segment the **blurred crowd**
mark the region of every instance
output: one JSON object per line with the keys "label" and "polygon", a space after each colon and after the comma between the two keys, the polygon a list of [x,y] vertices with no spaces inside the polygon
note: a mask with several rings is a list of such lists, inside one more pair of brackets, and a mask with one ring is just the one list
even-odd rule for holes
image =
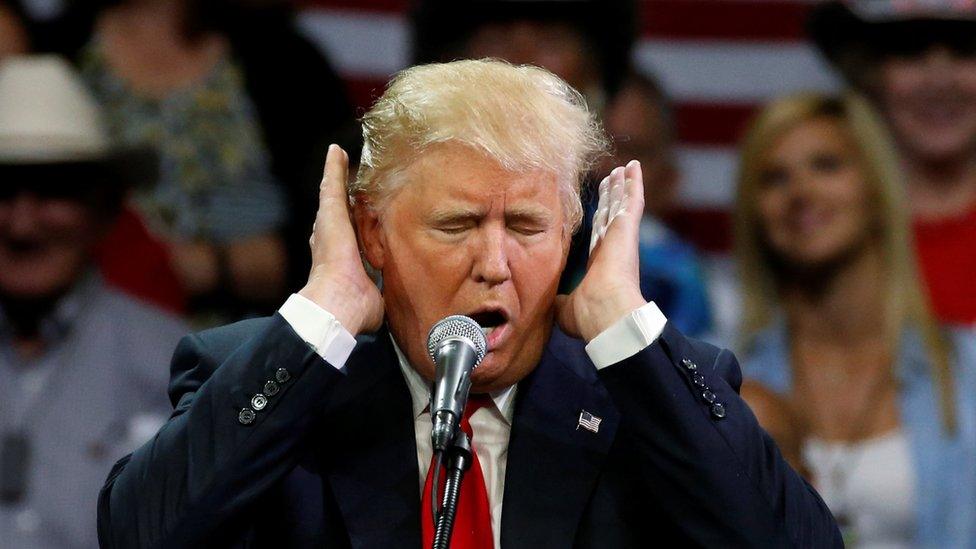
{"label": "blurred crowd", "polygon": [[[812,7],[806,26],[810,40],[841,77],[845,88],[834,94],[799,90],[761,107],[741,137],[733,219],[735,247],[722,258],[700,251],[680,221],[676,123],[666,88],[631,62],[641,4],[625,1],[422,0],[409,5],[413,63],[491,57],[546,67],[576,88],[599,115],[615,147],[590,180],[636,157],[643,166],[646,210],[640,232],[640,288],[682,332],[736,350],[743,373],[742,393],[788,460],[820,491],[852,547],[976,547],[976,292],[969,287],[976,274],[976,2],[871,0],[825,1]],[[12,547],[94,547],[96,495],[114,461],[152,436],[169,414],[167,362],[179,338],[188,332],[271,312],[304,283],[309,264],[308,244],[325,150],[331,142],[357,152],[360,130],[345,86],[322,52],[299,33],[292,2],[270,0],[0,0],[0,545]],[[570,251],[562,287],[571,290],[585,272],[589,225],[585,222]],[[583,192],[589,220],[597,193]]]}

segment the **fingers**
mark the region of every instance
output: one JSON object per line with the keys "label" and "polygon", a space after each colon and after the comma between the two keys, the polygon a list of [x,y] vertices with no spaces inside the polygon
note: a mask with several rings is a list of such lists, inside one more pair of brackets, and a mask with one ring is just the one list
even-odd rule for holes
{"label": "fingers", "polygon": [[598,192],[599,192],[597,209],[594,215],[591,232],[591,240],[589,250],[592,254],[592,252],[605,232],[605,227],[607,220],[609,197],[609,185],[610,175],[603,179],[599,185]]}
{"label": "fingers", "polygon": [[635,220],[639,220],[643,210],[643,193],[642,170],[638,161],[633,160],[624,167],[616,167],[600,184],[598,206],[594,215],[590,246],[590,254],[605,237],[614,220],[624,215],[629,215]]}
{"label": "fingers", "polygon": [[336,144],[329,146],[326,158],[323,176],[320,186],[319,205],[309,242],[312,253],[313,266],[326,259],[320,255],[326,246],[332,246],[338,243],[352,242],[352,246],[356,247],[355,234],[350,217],[349,202],[347,193],[348,155]]}
{"label": "fingers", "polygon": [[328,201],[346,201],[346,180],[348,172],[348,155],[338,145],[332,144],[328,149],[324,170],[323,178],[320,185],[320,209]]}

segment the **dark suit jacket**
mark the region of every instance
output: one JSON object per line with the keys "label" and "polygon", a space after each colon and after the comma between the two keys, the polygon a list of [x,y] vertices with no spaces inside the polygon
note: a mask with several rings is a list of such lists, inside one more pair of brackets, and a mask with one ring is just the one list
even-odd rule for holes
{"label": "dark suit jacket", "polygon": [[[277,314],[186,337],[175,352],[170,392],[176,411],[154,439],[115,465],[99,498],[99,537],[103,547],[321,547],[416,548],[420,546],[420,495],[411,399],[388,336],[384,331],[356,348],[342,372],[326,363]],[[825,547],[842,545],[834,520],[817,494],[790,468],[737,393],[741,377],[732,354],[686,338],[668,325],[657,342],[632,357],[597,372],[580,342],[555,330],[537,368],[519,385],[508,454],[501,532],[503,548],[642,547],[650,546]],[[251,424],[242,425],[239,414],[275,376],[286,379]],[[597,434],[577,427],[582,410],[602,418]],[[724,407],[724,416],[704,399],[693,373]]]}

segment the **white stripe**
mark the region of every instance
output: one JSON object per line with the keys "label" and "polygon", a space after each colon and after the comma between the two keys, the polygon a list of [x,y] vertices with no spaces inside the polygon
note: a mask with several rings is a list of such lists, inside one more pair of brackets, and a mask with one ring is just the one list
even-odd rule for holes
{"label": "white stripe", "polygon": [[410,59],[409,30],[407,22],[401,16],[332,9],[308,9],[299,14],[297,22],[302,33],[324,50],[336,68],[345,77],[387,78],[397,71],[406,67]]}
{"label": "white stripe", "polygon": [[736,150],[730,147],[686,147],[679,147],[677,154],[681,178],[678,200],[682,205],[690,207],[710,207],[727,208],[732,206],[734,200],[737,163]]}
{"label": "white stripe", "polygon": [[749,103],[762,102],[778,95],[800,90],[832,91],[838,89],[839,81],[826,64],[811,46],[799,43],[754,42],[748,43],[712,41],[641,40],[634,51],[635,62],[638,66],[657,75],[672,97],[681,101],[736,103]]}
{"label": "white stripe", "polygon": [[[648,40],[638,42],[634,55],[638,66],[657,73],[675,100],[732,103],[748,103],[761,102],[780,94],[803,89],[836,90],[839,81],[811,46],[801,43],[716,41],[708,40]],[[410,51],[408,22],[401,16],[370,12],[321,8],[305,10],[299,17],[299,26],[305,34],[328,53],[340,72],[347,77],[385,78],[408,65]]]}

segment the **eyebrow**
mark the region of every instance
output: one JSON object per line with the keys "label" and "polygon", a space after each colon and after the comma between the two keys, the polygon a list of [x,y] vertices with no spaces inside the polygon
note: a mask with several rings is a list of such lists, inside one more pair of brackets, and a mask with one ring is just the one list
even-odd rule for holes
{"label": "eyebrow", "polygon": [[427,218],[429,222],[435,225],[469,221],[476,221],[480,219],[485,215],[482,210],[467,208],[457,208],[443,209],[434,210],[428,214]]}
{"label": "eyebrow", "polygon": [[552,216],[550,211],[544,208],[537,207],[526,205],[517,205],[505,211],[505,219],[507,223],[516,222],[526,222],[536,224],[548,224],[552,222]]}
{"label": "eyebrow", "polygon": [[[437,225],[464,222],[478,222],[487,214],[481,209],[458,207],[460,208],[443,208],[434,210],[426,216],[429,223]],[[507,209],[504,216],[507,223],[515,222],[548,223],[552,222],[552,215],[547,209],[528,205],[517,205]]]}

